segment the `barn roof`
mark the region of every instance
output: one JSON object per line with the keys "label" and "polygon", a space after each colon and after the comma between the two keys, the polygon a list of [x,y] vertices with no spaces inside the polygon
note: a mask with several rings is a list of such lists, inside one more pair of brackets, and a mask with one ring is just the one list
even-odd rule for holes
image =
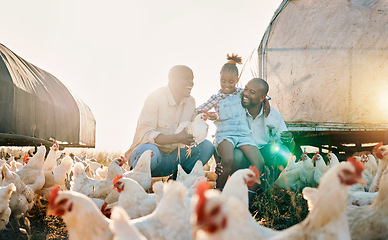
{"label": "barn roof", "polygon": [[0,145],[13,145],[18,146],[33,145],[39,143],[45,143],[50,139],[55,139],[65,146],[84,146],[95,147],[95,128],[96,122],[90,108],[79,98],[74,96],[67,87],[51,74],[26,61],[0,43]]}

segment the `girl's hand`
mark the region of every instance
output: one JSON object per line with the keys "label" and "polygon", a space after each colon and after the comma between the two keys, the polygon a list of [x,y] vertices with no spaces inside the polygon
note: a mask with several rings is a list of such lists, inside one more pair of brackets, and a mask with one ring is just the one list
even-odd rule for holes
{"label": "girl's hand", "polygon": [[215,112],[209,112],[209,116],[208,119],[212,121],[217,120],[218,120],[218,114]]}
{"label": "girl's hand", "polygon": [[269,117],[268,116],[270,112],[270,106],[269,102],[267,98],[265,98],[264,102],[263,100],[264,105],[263,103],[265,117]]}

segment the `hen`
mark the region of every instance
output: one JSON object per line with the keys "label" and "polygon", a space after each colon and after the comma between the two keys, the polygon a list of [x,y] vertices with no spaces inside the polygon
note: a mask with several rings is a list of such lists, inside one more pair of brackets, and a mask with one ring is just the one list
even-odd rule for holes
{"label": "hen", "polygon": [[387,209],[388,201],[388,168],[382,174],[380,186],[380,190],[375,200],[372,205],[360,206],[349,206],[347,210],[348,210],[348,218],[351,235],[352,239],[372,239],[388,239],[388,207]]}
{"label": "hen", "polygon": [[43,164],[43,168],[45,171],[50,170],[51,170],[57,166],[57,159],[59,156],[59,146],[57,142],[55,142],[52,147],[51,147],[49,152],[46,158],[46,159]]}
{"label": "hen", "polygon": [[[124,177],[130,178],[136,181],[142,186],[144,190],[147,190],[151,185],[151,169],[150,165],[151,163],[151,159],[154,155],[155,154],[151,151],[153,150],[145,150],[147,151],[143,152],[138,161],[134,169],[123,174]],[[125,160],[123,156],[121,158],[125,163]]]}
{"label": "hen", "polygon": [[[194,141],[194,145],[198,145],[206,139],[208,131],[208,127],[209,127],[205,120],[207,120],[209,115],[208,112],[204,112],[197,115],[192,122],[184,122],[180,123],[180,124],[176,130],[175,134],[181,133],[180,132],[185,129],[187,133],[193,135]],[[190,156],[191,154],[191,146],[188,146],[186,157]],[[186,147],[185,146],[184,144],[181,144],[177,147],[182,148]],[[178,158],[180,161],[180,152],[178,148]]]}
{"label": "hen", "polygon": [[108,168],[108,175],[106,179],[102,180],[97,180],[87,177],[85,172],[81,163],[76,163],[73,170],[74,174],[73,175],[73,179],[71,183],[71,190],[79,192],[84,194],[92,198],[96,198],[105,199],[112,190],[112,182],[114,178],[118,175],[122,175],[121,165],[125,162],[120,158],[115,158],[110,164]]}
{"label": "hen", "polygon": [[20,178],[27,186],[31,188],[34,192],[42,188],[45,183],[45,178],[43,168],[44,159],[46,151],[46,150],[45,146],[40,146],[38,149],[36,153],[33,157],[29,158],[28,162],[21,170],[16,172],[20,177]]}
{"label": "hen", "polygon": [[375,152],[376,156],[379,160],[379,163],[376,174],[373,179],[369,189],[369,192],[375,192],[379,191],[380,181],[380,179],[384,170],[388,168],[388,145],[383,145],[383,143],[379,143],[379,144],[375,146],[373,151]]}
{"label": "hen", "polygon": [[[365,184],[365,181],[362,176],[362,171],[365,169],[363,165],[353,157],[346,162],[342,162],[330,168],[323,176],[317,189],[312,189],[311,196],[303,196],[308,200],[310,212],[306,219],[300,223],[282,231],[281,231],[270,239],[350,239],[350,234],[348,224],[346,220],[346,210],[349,186],[358,182]],[[326,204],[334,199],[336,199],[335,204]]]}
{"label": "hen", "polygon": [[227,181],[223,189],[222,194],[224,196],[228,199],[231,195],[237,198],[242,201],[242,203],[246,206],[247,210],[249,205],[248,191],[248,187],[250,187],[255,183],[261,184],[259,179],[260,177],[259,171],[253,166],[250,166],[249,169],[240,169],[233,173]]}
{"label": "hen", "polygon": [[193,198],[191,205],[192,213],[191,218],[191,222],[193,230],[193,235],[196,240],[240,239],[267,239],[276,233],[276,232],[268,228],[261,226],[252,216],[245,204],[239,199],[234,196],[226,197],[217,190],[209,189],[209,184],[205,181],[198,185],[196,194]]}
{"label": "hen", "polygon": [[29,210],[33,208],[34,193],[31,188],[26,185],[20,178],[17,174],[9,170],[7,166],[3,165],[1,168],[1,177],[2,181],[1,185],[6,186],[10,184],[14,184],[17,190],[13,192],[11,196],[9,205],[12,211],[12,215],[15,219],[19,219]]}
{"label": "hen", "polygon": [[328,161],[328,167],[331,167],[336,165],[339,164],[339,161],[336,155],[331,151],[329,151],[327,155]]}
{"label": "hen", "polygon": [[70,240],[113,240],[113,234],[109,227],[111,221],[104,216],[91,199],[83,194],[72,191],[59,191],[59,187],[54,187],[50,194],[47,213],[61,217],[64,221],[68,230]]}
{"label": "hen", "polygon": [[148,215],[154,211],[156,207],[155,194],[147,194],[144,190],[139,184],[139,183],[134,180],[130,178],[124,178],[120,175],[113,180],[113,185],[117,190],[120,194],[118,200],[118,206],[123,207],[132,219],[133,219]]}
{"label": "hen", "polygon": [[297,191],[302,188],[304,187],[304,185],[300,179],[301,161],[297,162],[298,163],[295,162],[296,158],[297,157],[293,156],[288,160],[288,163],[286,167],[280,174],[278,178],[275,182],[274,184],[280,188],[287,190]]}
{"label": "hen", "polygon": [[111,217],[112,223],[111,221],[110,227],[112,231],[114,234],[114,240],[147,240],[139,231],[130,221],[130,218],[124,209],[118,206],[113,208]]}
{"label": "hen", "polygon": [[181,166],[182,165],[178,164],[178,168],[176,180],[177,181],[181,182],[188,188],[192,187],[193,185],[197,180],[199,178],[203,180],[206,180],[204,169],[202,162],[199,159],[195,164],[190,173],[188,175],[185,171]]}
{"label": "hen", "polygon": [[170,181],[162,185],[163,189],[164,195],[154,212],[149,215],[132,220],[131,221],[147,239],[159,240],[166,239],[190,239],[191,234],[189,222],[189,209],[185,202],[187,194],[187,188],[182,183],[174,181]]}
{"label": "hen", "polygon": [[8,224],[10,215],[11,215],[11,209],[9,205],[10,201],[10,198],[13,192],[17,190],[16,189],[15,185],[11,183],[8,186],[0,187],[0,231],[6,229],[6,225]]}
{"label": "hen", "polygon": [[312,186],[315,184],[314,179],[314,166],[312,160],[308,157],[307,153],[303,153],[301,156],[302,161],[301,165],[300,174],[300,179],[304,186]]}

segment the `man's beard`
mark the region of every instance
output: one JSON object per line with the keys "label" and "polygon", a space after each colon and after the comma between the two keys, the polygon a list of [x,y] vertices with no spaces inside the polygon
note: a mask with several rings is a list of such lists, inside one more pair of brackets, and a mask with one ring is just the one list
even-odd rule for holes
{"label": "man's beard", "polygon": [[[260,105],[260,102],[256,103],[253,103],[251,99],[243,95],[241,95],[241,103],[243,107],[243,108],[247,108],[247,109],[257,106],[259,103]],[[249,99],[249,104],[244,103],[243,99],[244,97],[248,99]]]}

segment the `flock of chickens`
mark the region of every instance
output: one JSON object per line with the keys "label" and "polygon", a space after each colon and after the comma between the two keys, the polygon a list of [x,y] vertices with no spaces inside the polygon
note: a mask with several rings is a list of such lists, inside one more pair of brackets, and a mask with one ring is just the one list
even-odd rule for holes
{"label": "flock of chickens", "polygon": [[46,150],[44,146],[39,147],[35,155],[31,157],[25,157],[22,164],[14,159],[1,160],[0,197],[0,231],[5,229],[10,217],[18,219],[25,215],[40,198],[48,199],[48,208],[47,213],[61,217],[65,222],[69,235],[69,239],[178,239],[264,239],[388,239],[388,168],[388,145],[377,144],[372,154],[351,157],[345,162],[339,162],[333,153],[328,153],[330,165],[326,165],[321,155],[317,154],[311,159],[304,153],[298,163],[292,157],[276,183],[280,187],[296,189],[303,189],[303,196],[307,200],[310,212],[304,221],[280,232],[260,225],[252,216],[248,208],[248,187],[260,181],[260,173],[253,167],[236,171],[228,180],[222,192],[209,186],[202,163],[198,161],[190,173],[186,173],[178,164],[177,179],[166,182],[159,181],[152,183],[150,165],[152,150],[145,151],[134,169],[129,169],[123,157],[114,159],[107,168],[93,161],[83,161],[76,157],[73,159],[69,156],[59,158],[58,144],[54,144],[45,158]]}

